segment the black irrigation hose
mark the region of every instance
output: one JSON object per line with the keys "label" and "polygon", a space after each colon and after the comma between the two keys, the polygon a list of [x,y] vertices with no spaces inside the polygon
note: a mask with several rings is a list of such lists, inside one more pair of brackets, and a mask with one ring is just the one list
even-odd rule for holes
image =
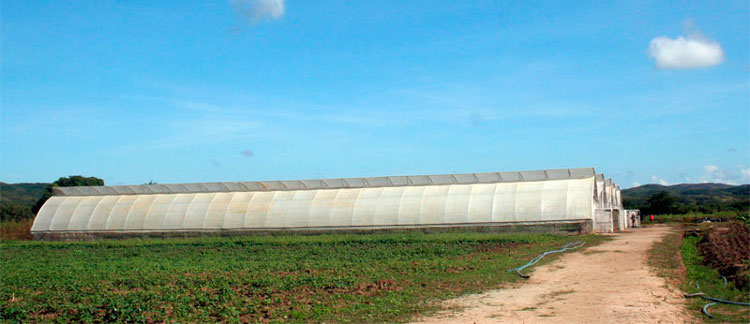
{"label": "black irrigation hose", "polygon": [[530,266],[535,264],[547,255],[550,254],[563,252],[569,250],[576,249],[584,245],[586,242],[579,241],[567,243],[560,249],[556,250],[551,250],[547,251],[531,260],[526,264],[522,266],[508,270],[508,272],[515,271],[521,278],[529,280],[530,276],[522,274],[520,271]]}
{"label": "black irrigation hose", "polygon": [[750,306],[750,303],[737,302],[733,301],[725,300],[711,297],[705,296],[701,296],[701,298],[712,301],[721,303],[734,305],[745,306]]}
{"label": "black irrigation hose", "polygon": [[[710,318],[713,318],[713,315],[708,312],[708,308],[718,303],[743,306],[750,306],[750,303],[736,302],[707,296],[702,292],[686,294],[685,295],[686,298],[699,297],[705,300],[712,301],[704,305],[701,309],[702,312]],[[724,279],[725,287],[727,282],[725,277],[719,276]],[[696,281],[696,289],[700,287]]]}
{"label": "black irrigation hose", "polygon": [[707,309],[711,306],[716,304],[716,302],[712,302],[707,304],[702,307],[702,312],[710,318],[713,318],[713,315],[710,314]]}
{"label": "black irrigation hose", "polygon": [[704,292],[700,292],[698,293],[686,294],[683,296],[687,298],[696,297],[700,297],[703,299],[715,302],[726,304],[736,305],[743,306],[750,306],[750,303],[737,302],[733,301],[725,300],[717,298],[706,296]]}
{"label": "black irrigation hose", "polygon": [[521,271],[516,270],[515,272],[522,278],[525,279],[529,279],[530,277],[529,275],[525,275],[520,272]]}

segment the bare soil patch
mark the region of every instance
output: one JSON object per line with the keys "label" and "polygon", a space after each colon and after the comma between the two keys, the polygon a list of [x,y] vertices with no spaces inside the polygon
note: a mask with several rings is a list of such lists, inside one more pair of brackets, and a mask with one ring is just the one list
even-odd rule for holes
{"label": "bare soil patch", "polygon": [[685,301],[678,290],[668,289],[665,279],[655,275],[647,263],[648,256],[647,252],[654,242],[658,241],[673,230],[666,226],[652,226],[612,235],[612,240],[593,247],[588,252],[585,248],[562,256],[552,263],[535,268],[528,281],[485,293],[460,297],[446,302],[444,311],[432,317],[420,319],[419,323],[634,323],[683,323],[693,321],[685,313]]}
{"label": "bare soil patch", "polygon": [[715,226],[708,229],[706,234],[698,244],[701,254],[704,258],[703,263],[716,269],[730,281],[734,282],[736,287],[743,290],[748,284],[748,273],[750,265],[747,260],[750,259],[750,227],[744,225],[739,223],[731,223],[727,225]]}

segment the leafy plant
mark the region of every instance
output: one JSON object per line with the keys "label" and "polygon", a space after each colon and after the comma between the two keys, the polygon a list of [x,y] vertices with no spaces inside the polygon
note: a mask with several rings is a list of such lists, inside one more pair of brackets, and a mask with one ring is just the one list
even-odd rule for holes
{"label": "leafy plant", "polygon": [[291,235],[178,239],[137,239],[117,241],[70,242],[0,242],[0,281],[0,318],[7,322],[288,322],[397,322],[412,319],[415,314],[434,311],[438,300],[495,287],[504,282],[520,280],[506,269],[522,265],[543,251],[577,240],[584,240],[591,244],[605,239],[594,235],[575,236],[525,233],[432,233],[410,232],[382,234]]}

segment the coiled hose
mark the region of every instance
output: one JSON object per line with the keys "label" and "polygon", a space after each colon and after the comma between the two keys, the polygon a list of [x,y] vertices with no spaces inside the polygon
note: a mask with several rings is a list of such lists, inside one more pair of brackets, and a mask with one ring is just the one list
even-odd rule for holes
{"label": "coiled hose", "polygon": [[[743,306],[750,306],[750,303],[746,303],[726,300],[721,299],[707,296],[702,292],[687,294],[683,295],[687,298],[698,297],[712,302],[704,305],[701,310],[706,315],[711,318],[714,317],[708,311],[708,307],[709,307],[718,303]],[[720,276],[724,281],[726,288],[726,277]],[[698,284],[696,281],[696,289],[700,289]]]}
{"label": "coiled hose", "polygon": [[547,251],[531,260],[526,264],[522,266],[515,268],[507,270],[510,272],[515,271],[521,278],[528,279],[531,277],[523,274],[520,271],[539,262],[541,260],[546,256],[550,254],[556,253],[560,253],[566,251],[576,249],[584,245],[586,242],[580,241],[573,242],[567,243],[560,249]]}
{"label": "coiled hose", "polygon": [[703,313],[707,315],[708,317],[713,318],[713,316],[709,313],[707,309],[711,306],[716,304],[716,302],[710,302],[712,303],[705,304],[701,309]]}

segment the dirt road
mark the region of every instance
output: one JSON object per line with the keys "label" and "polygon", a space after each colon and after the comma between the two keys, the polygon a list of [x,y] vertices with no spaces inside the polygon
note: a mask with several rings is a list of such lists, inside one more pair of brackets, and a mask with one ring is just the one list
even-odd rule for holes
{"label": "dirt road", "polygon": [[422,323],[679,323],[692,322],[684,316],[684,300],[678,292],[667,289],[664,280],[650,271],[647,262],[647,252],[651,245],[669,232],[671,228],[664,226],[653,226],[613,235],[613,240],[568,254],[551,263],[536,268],[529,280],[514,286],[481,294],[462,297],[445,303],[446,310],[434,317],[420,319]]}

